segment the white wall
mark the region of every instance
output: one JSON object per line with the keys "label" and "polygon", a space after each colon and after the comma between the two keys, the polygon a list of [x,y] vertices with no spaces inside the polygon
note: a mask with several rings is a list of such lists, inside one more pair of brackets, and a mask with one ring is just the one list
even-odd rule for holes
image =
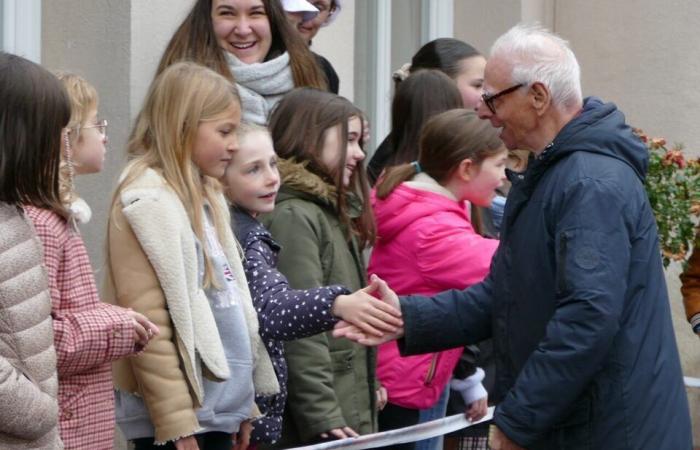
{"label": "white wall", "polygon": [[355,0],[343,0],[342,9],[336,20],[328,26],[320,29],[312,44],[312,50],[328,59],[338,74],[340,81],[340,95],[353,101],[355,94],[354,82],[355,78],[354,64],[355,54]]}
{"label": "white wall", "polygon": [[42,6],[42,64],[49,69],[70,70],[83,76],[95,86],[100,97],[99,115],[109,121],[108,134],[109,139],[104,173],[79,177],[77,181],[78,191],[93,208],[93,220],[82,230],[94,266],[98,270],[103,265],[102,252],[108,208],[116,176],[123,160],[123,151],[131,122],[129,111],[130,75],[130,2],[123,1],[93,0],[89,2],[78,0],[44,0]]}
{"label": "white wall", "polygon": [[581,63],[584,93],[597,95],[614,102],[626,113],[629,122],[644,129],[650,134],[664,136],[671,142],[684,142],[689,150],[700,156],[700,87],[698,76],[700,72],[700,47],[697,35],[700,24],[700,2],[693,0],[676,0],[669,2],[659,2],[655,0],[631,0],[612,2],[605,0],[589,0],[585,2],[556,1],[555,28],[570,41]]}

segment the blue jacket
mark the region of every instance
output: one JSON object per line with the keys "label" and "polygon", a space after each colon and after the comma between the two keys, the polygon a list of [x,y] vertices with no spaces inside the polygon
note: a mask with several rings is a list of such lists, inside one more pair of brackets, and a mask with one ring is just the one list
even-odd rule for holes
{"label": "blue jacket", "polygon": [[290,288],[287,278],[277,270],[277,255],[280,248],[266,228],[252,216],[233,207],[231,211],[236,236],[243,248],[245,256],[244,267],[254,306],[258,315],[260,334],[270,356],[280,385],[280,393],[272,396],[256,396],[255,401],[261,411],[265,416],[254,423],[252,442],[275,443],[281,436],[284,407],[287,397],[287,364],[285,359],[283,342],[309,336],[329,330],[334,326],[337,320],[330,312],[333,302],[338,295],[350,293],[345,287],[338,285],[302,290],[295,290]]}
{"label": "blue jacket", "polygon": [[580,114],[570,121],[521,176],[516,176],[506,206],[500,244],[487,279],[465,291],[449,291],[427,300],[400,299],[406,328],[403,350],[409,354],[471,344],[493,336],[497,369],[495,423],[515,442],[530,449],[582,449],[675,450],[691,448],[691,428],[680,363],[670,316],[669,302],[660,256],[656,225],[643,184],[648,156],[645,146],[638,140],[615,105],[588,98]]}

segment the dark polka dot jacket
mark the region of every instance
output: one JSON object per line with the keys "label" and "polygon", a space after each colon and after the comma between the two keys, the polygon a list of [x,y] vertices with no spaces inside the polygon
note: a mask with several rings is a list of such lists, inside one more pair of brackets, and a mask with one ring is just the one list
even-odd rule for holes
{"label": "dark polka dot jacket", "polygon": [[271,358],[280,386],[280,393],[273,396],[256,396],[255,402],[265,417],[255,422],[251,443],[274,443],[280,438],[282,429],[282,420],[287,393],[287,365],[285,360],[283,342],[311,336],[331,329],[338,320],[329,313],[333,302],[338,295],[351,293],[344,287],[337,285],[301,290],[295,290],[291,288],[285,276],[276,269],[279,246],[265,227],[249,214],[236,208],[232,208],[231,213],[233,226],[236,236],[244,250],[245,259],[244,268],[253,303],[258,315],[260,334]]}

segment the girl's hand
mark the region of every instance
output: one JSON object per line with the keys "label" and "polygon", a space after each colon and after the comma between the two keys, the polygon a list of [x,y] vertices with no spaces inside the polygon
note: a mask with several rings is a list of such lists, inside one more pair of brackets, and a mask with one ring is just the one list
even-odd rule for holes
{"label": "girl's hand", "polygon": [[241,424],[238,432],[233,434],[233,445],[232,450],[246,450],[250,443],[250,438],[254,427],[250,421],[245,421],[241,423]]}
{"label": "girl's hand", "polygon": [[131,317],[134,333],[134,337],[135,345],[141,348],[145,347],[153,337],[159,334],[159,330],[157,326],[146,318],[144,315],[127,308],[126,313]]}
{"label": "girl's hand", "polygon": [[175,441],[175,448],[178,450],[200,450],[195,436],[189,436],[187,437],[181,438]]}
{"label": "girl's hand", "polygon": [[357,437],[360,435],[351,428],[346,426],[341,428],[332,429],[325,433],[321,433],[320,437],[323,439],[329,439],[331,436],[336,439],[345,439],[349,437]]}
{"label": "girl's hand", "polygon": [[356,326],[341,319],[334,327],[333,336],[337,338],[343,337],[364,346],[372,347],[400,338],[404,335],[404,330],[402,327],[391,333],[385,333],[381,336],[368,335]]}
{"label": "girl's hand", "polygon": [[377,389],[376,393],[377,397],[376,407],[377,405],[377,410],[381,411],[386,405],[388,400],[387,389],[382,386],[381,386]]}
{"label": "girl's hand", "polygon": [[[368,286],[350,295],[341,295],[336,298],[331,309],[332,314],[355,325],[366,334],[381,337],[385,332],[393,333],[403,325],[398,298],[385,282],[378,277],[373,275]],[[370,294],[377,292],[383,299],[378,300]]]}
{"label": "girl's hand", "polygon": [[486,396],[480,399],[473,402],[469,405],[467,410],[466,415],[469,420],[473,422],[477,421],[484,417],[487,413],[488,409],[488,401]]}

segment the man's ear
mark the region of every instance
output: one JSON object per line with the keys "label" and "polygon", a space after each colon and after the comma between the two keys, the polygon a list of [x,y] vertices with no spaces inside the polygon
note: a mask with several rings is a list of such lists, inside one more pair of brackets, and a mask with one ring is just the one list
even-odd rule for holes
{"label": "man's ear", "polygon": [[550,105],[551,101],[551,96],[549,90],[540,82],[534,82],[530,87],[531,96],[532,100],[532,105],[539,116],[543,115],[548,109]]}

